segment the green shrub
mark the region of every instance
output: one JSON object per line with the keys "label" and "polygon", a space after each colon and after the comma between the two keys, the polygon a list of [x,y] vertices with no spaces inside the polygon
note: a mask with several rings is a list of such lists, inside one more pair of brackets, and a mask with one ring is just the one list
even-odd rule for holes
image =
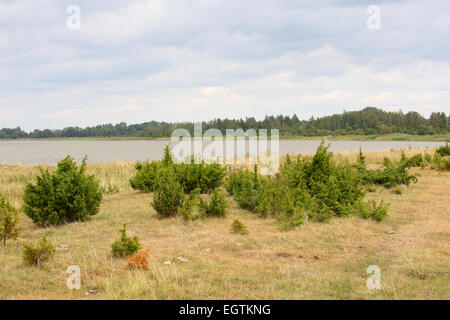
{"label": "green shrub", "polygon": [[190,163],[185,163],[175,164],[170,153],[168,146],[165,147],[163,161],[141,162],[137,162],[135,166],[137,173],[130,181],[132,188],[145,192],[151,192],[155,191],[159,183],[160,176],[162,171],[169,167],[173,169],[177,180],[183,188],[184,192],[189,193],[198,188],[201,193],[208,193],[220,186],[227,170],[220,165],[215,163],[211,164],[206,164],[205,162],[195,163],[193,156],[190,160]]}
{"label": "green shrub", "polygon": [[112,255],[115,257],[125,257],[134,254],[139,250],[141,249],[141,246],[136,235],[132,238],[127,236],[126,231],[126,224],[124,224],[123,229],[119,230],[121,233],[121,238],[113,243],[111,247],[112,249]]}
{"label": "green shrub", "polygon": [[336,162],[332,160],[333,155],[322,142],[312,159],[304,158],[283,166],[280,172],[283,180],[286,180],[291,189],[299,188],[304,202],[306,194],[315,201],[309,201],[307,209],[314,211],[316,210],[321,220],[329,216],[328,210],[332,211],[338,216],[346,214],[341,208],[352,204],[364,195],[361,186],[360,178],[356,169],[347,162]]}
{"label": "green shrub", "polygon": [[194,158],[191,158],[191,163],[182,163],[174,166],[177,178],[183,188],[184,192],[189,193],[196,189],[200,189],[200,193],[209,193],[220,186],[227,170],[217,163],[207,164],[205,162],[195,163]]}
{"label": "green shrub", "polygon": [[182,205],[184,195],[182,187],[177,180],[172,168],[168,167],[161,172],[161,178],[158,184],[157,189],[154,195],[152,205],[155,210],[163,217],[168,217],[176,215],[180,206]]}
{"label": "green shrub", "polygon": [[[384,157],[383,162],[383,166],[386,168],[390,168],[394,166],[392,165],[394,165],[392,160],[387,157]],[[365,169],[365,168],[366,167],[362,168]]]}
{"label": "green shrub", "polygon": [[357,202],[353,212],[355,215],[364,219],[372,219],[379,222],[383,220],[387,216],[388,204],[384,204],[383,200],[377,205],[374,200],[371,200],[367,202],[359,201]]}
{"label": "green shrub", "polygon": [[217,188],[213,191],[209,200],[200,199],[199,206],[201,210],[203,215],[207,217],[214,216],[225,216],[227,205],[228,207],[227,201],[224,194]]}
{"label": "green shrub", "polygon": [[164,167],[171,166],[173,164],[174,164],[173,158],[170,150],[169,145],[166,145],[166,148],[165,146],[163,156],[162,163]]}
{"label": "green shrub", "polygon": [[285,196],[279,199],[280,203],[280,206],[276,208],[272,208],[276,219],[279,223],[282,230],[286,231],[298,226],[302,224],[306,215],[304,209],[300,206],[296,205],[294,198],[288,192]]}
{"label": "green shrub", "polygon": [[200,191],[199,189],[196,189],[188,195],[184,195],[183,201],[180,210],[180,212],[183,217],[184,221],[194,220],[198,219],[201,215],[197,214],[195,216],[194,211],[199,201],[199,197]]}
{"label": "green shrub", "polygon": [[424,167],[428,164],[425,158],[422,154],[418,153],[410,158],[407,158],[403,160],[404,165],[406,168],[415,167]]}
{"label": "green shrub", "polygon": [[237,193],[241,191],[243,187],[243,186],[248,180],[252,180],[253,176],[251,172],[249,170],[245,169],[243,170],[233,170],[227,177],[225,183],[225,189],[228,193],[228,194],[232,196],[237,192]]}
{"label": "green shrub", "polygon": [[448,141],[445,146],[443,146],[439,147],[436,151],[436,153],[440,155],[441,157],[448,156],[450,155],[450,145],[449,147]]}
{"label": "green shrub", "polygon": [[36,184],[27,184],[23,197],[25,214],[38,224],[45,225],[51,224],[55,225],[67,223],[75,221],[84,221],[93,215],[98,213],[102,195],[98,181],[92,176],[85,175],[86,160],[86,156],[83,160],[80,168],[78,168],[72,157],[68,156],[59,162],[55,173],[41,170],[41,176],[38,176]]}
{"label": "green shrub", "polygon": [[233,233],[237,233],[242,235],[249,234],[249,232],[247,228],[240,220],[236,219],[236,221],[235,219],[231,225],[231,232]]}
{"label": "green shrub", "polygon": [[403,184],[404,185],[408,185],[412,182],[417,182],[417,176],[408,173],[406,166],[402,165],[397,165],[399,166],[381,169],[371,170],[367,170],[360,175],[364,184],[372,184],[381,185],[387,188],[395,187],[395,186]]}
{"label": "green shrub", "polygon": [[55,250],[54,246],[45,235],[39,240],[39,241],[36,247],[31,244],[25,244],[23,249],[22,256],[24,263],[30,265],[36,265],[40,270],[41,263],[46,261],[53,257]]}
{"label": "green shrub", "polygon": [[0,234],[1,240],[4,246],[6,245],[6,240],[11,239],[16,240],[18,235],[19,229],[17,225],[18,223],[18,211],[12,206],[10,202],[0,195]]}
{"label": "green shrub", "polygon": [[130,183],[132,188],[144,192],[153,192],[156,188],[159,182],[159,172],[163,166],[161,162],[155,161],[150,162],[146,161],[147,162],[136,162],[135,168],[137,171],[136,175],[131,179],[130,178]]}
{"label": "green shrub", "polygon": [[434,170],[435,169],[442,171],[450,171],[450,157],[448,156],[443,157],[438,153],[436,152],[433,158],[431,166]]}
{"label": "green shrub", "polygon": [[450,171],[450,148],[447,141],[446,146],[442,146],[440,147],[435,151],[433,159],[429,162],[431,162],[431,167],[438,170],[445,171]]}
{"label": "green shrub", "polygon": [[[335,216],[357,215],[363,217],[367,216],[382,219],[384,215],[383,206],[371,207],[371,204],[365,204],[363,213],[357,213],[362,206],[360,201],[364,195],[363,186],[364,182],[369,188],[371,183],[365,180],[375,181],[379,172],[384,174],[388,171],[372,171],[367,169],[364,154],[360,151],[356,165],[352,165],[347,161],[333,161],[333,155],[322,142],[313,157],[299,157],[293,161],[288,155],[278,174],[273,177],[259,175],[256,167],[253,173],[245,169],[231,173],[227,178],[226,189],[240,207],[265,216],[272,214],[280,224],[283,230],[288,230],[301,224],[306,220],[317,222],[324,222]],[[407,172],[405,162],[402,166],[386,161],[390,167],[385,170],[393,170],[395,174]],[[402,181],[407,183],[416,177],[415,176],[408,177]],[[389,183],[391,177],[387,177]],[[401,176],[398,180],[405,178]]]}
{"label": "green shrub", "polygon": [[268,213],[274,211],[272,207],[277,204],[272,202],[277,189],[273,189],[270,193],[271,186],[275,188],[273,178],[266,176],[259,176],[256,164],[252,173],[246,169],[237,171],[232,173],[227,181],[226,188],[240,207],[254,212],[259,213],[263,216],[267,216]]}
{"label": "green shrub", "polygon": [[425,158],[420,153],[408,159],[403,151],[402,153],[401,160],[397,162],[394,162],[388,158],[385,157],[383,161],[384,169],[368,170],[365,166],[357,165],[358,175],[363,185],[381,185],[387,188],[391,188],[400,185],[408,185],[412,182],[417,182],[417,176],[409,173],[407,169],[416,166],[425,166],[426,164]]}

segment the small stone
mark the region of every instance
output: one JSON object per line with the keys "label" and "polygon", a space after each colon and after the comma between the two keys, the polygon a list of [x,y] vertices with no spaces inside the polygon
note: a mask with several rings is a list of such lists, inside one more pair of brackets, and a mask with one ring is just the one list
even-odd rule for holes
{"label": "small stone", "polygon": [[166,261],[162,264],[167,265],[169,265],[173,262],[169,261]]}
{"label": "small stone", "polygon": [[188,262],[189,261],[188,258],[180,256],[179,255],[178,260],[179,260],[183,262]]}
{"label": "small stone", "polygon": [[235,244],[238,246],[242,246],[244,244],[240,242],[239,242]]}
{"label": "small stone", "polygon": [[211,252],[209,251],[212,249],[208,248],[204,250],[207,252]]}
{"label": "small stone", "polygon": [[58,245],[56,248],[56,250],[63,251],[67,251],[69,249],[69,245],[67,244],[61,244],[63,245]]}
{"label": "small stone", "polygon": [[396,234],[396,232],[394,231],[389,231],[386,233],[391,234]]}

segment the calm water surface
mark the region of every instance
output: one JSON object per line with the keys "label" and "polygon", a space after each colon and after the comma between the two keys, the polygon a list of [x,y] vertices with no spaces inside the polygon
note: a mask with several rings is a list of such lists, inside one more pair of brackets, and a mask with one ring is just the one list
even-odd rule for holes
{"label": "calm water surface", "polygon": [[[89,162],[114,162],[122,160],[132,161],[141,160],[158,160],[162,158],[163,150],[169,141],[30,141],[23,140],[19,141],[0,141],[0,163],[16,164],[18,163],[26,165],[33,164],[55,164],[61,159],[69,154],[78,161],[82,159],[84,155],[88,155]],[[384,151],[393,149],[422,148],[426,147],[431,148],[446,144],[442,142],[395,141],[328,141],[331,151],[339,152],[346,151],[358,151],[360,146],[364,152],[375,151]],[[321,140],[280,140],[280,154],[314,153],[320,143]]]}

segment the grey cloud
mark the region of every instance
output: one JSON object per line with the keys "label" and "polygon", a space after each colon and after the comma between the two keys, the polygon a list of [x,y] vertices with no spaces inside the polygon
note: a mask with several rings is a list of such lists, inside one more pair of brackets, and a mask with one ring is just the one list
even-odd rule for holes
{"label": "grey cloud", "polygon": [[[338,112],[347,106],[362,107],[366,105],[401,106],[405,109],[415,109],[421,102],[445,111],[448,96],[450,36],[450,2],[442,0],[428,1],[426,5],[421,1],[220,1],[174,1],[96,1],[78,0],[82,15],[81,30],[69,31],[65,25],[67,17],[66,8],[72,1],[37,0],[33,1],[4,1],[0,3],[0,110],[9,116],[0,119],[0,126],[46,127],[56,122],[62,125],[85,125],[88,121],[75,115],[77,110],[99,110],[99,122],[185,119],[193,113],[182,113],[183,109],[202,109],[203,104],[211,105],[201,116],[212,117],[221,113],[228,116],[257,115],[280,112],[309,114],[320,109],[325,113]],[[380,5],[382,30],[366,29],[367,5]],[[229,96],[202,96],[201,87],[226,87]],[[136,99],[135,115],[125,111],[131,98]],[[432,100],[422,101],[424,91],[431,91]],[[117,110],[108,114],[103,111],[108,105]],[[38,126],[29,115],[42,117]],[[417,92],[415,98],[407,92]],[[26,111],[14,113],[11,109]],[[366,97],[374,97],[373,103]]]}

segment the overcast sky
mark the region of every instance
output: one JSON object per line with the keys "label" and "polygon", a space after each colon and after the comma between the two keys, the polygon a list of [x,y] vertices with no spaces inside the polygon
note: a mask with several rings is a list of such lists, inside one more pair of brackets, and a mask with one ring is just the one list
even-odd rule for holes
{"label": "overcast sky", "polygon": [[[21,127],[27,131],[37,128],[58,128],[123,122],[136,123],[154,120],[177,121],[192,121],[253,116],[260,120],[267,114],[297,114],[300,119],[374,106],[389,110],[417,111],[426,116],[433,111],[450,111],[450,1],[402,1],[326,0],[322,1],[206,0],[165,1],[73,0],[0,0],[0,127]],[[69,5],[78,5],[81,11],[81,28],[70,30],[67,25]],[[380,8],[380,29],[368,29],[367,20],[373,15],[366,12],[370,4]]]}

